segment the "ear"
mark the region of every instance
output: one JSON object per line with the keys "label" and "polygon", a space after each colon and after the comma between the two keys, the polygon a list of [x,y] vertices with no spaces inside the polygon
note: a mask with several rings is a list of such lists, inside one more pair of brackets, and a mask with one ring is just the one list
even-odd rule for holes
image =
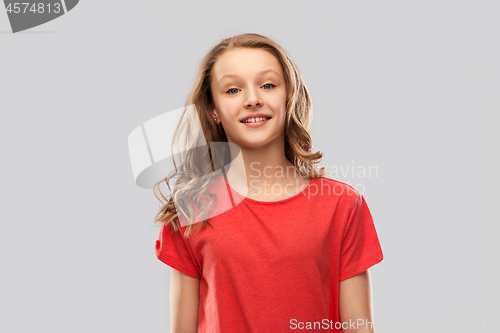
{"label": "ear", "polygon": [[209,108],[208,106],[208,111],[211,117],[213,118],[216,117],[214,118],[219,118],[217,113],[214,107],[215,106],[210,106]]}

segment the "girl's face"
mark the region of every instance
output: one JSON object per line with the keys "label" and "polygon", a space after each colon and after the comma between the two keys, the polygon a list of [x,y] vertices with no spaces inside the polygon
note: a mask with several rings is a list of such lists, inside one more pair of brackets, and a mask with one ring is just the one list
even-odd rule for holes
{"label": "girl's face", "polygon": [[[286,84],[280,62],[270,53],[262,49],[239,48],[226,51],[216,62],[212,70],[211,90],[215,108],[215,114],[222,124],[229,142],[235,143],[242,147],[253,148],[274,143],[283,145],[284,139],[284,132],[286,97]],[[251,123],[247,125],[241,122],[244,118],[257,116],[260,114],[272,118],[262,123]]]}

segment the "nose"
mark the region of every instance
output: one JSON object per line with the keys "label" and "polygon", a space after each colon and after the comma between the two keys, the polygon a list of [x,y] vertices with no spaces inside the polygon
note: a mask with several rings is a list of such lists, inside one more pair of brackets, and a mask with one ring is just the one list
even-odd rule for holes
{"label": "nose", "polygon": [[247,99],[245,103],[246,107],[249,108],[253,107],[254,106],[262,106],[262,101],[260,97],[258,92],[254,89],[247,89],[248,94],[247,95]]}

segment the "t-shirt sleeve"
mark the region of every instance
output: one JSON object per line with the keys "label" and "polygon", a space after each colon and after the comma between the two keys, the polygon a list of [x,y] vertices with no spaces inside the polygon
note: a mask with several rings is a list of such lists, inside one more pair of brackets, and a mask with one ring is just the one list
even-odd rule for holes
{"label": "t-shirt sleeve", "polygon": [[158,240],[156,240],[155,249],[156,255],[158,259],[167,265],[185,274],[194,278],[201,278],[201,271],[197,263],[188,239],[179,231],[175,231],[171,226],[162,224]]}
{"label": "t-shirt sleeve", "polygon": [[362,194],[360,194],[351,210],[347,224],[344,233],[341,247],[340,270],[340,281],[347,279],[365,271],[367,269],[383,260],[383,254],[371,214]]}

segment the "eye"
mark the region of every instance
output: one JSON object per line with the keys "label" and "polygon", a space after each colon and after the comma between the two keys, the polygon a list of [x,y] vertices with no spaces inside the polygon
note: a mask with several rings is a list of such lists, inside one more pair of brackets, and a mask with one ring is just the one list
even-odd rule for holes
{"label": "eye", "polygon": [[[233,94],[234,94],[238,91],[235,92],[235,90],[240,90],[237,88],[231,88],[227,90],[226,93]],[[269,88],[268,89],[264,88],[264,89],[268,90],[273,87],[275,87],[275,85],[270,83],[268,83],[261,86],[264,87],[269,86]]]}
{"label": "eye", "polygon": [[231,88],[227,90],[226,93],[232,94],[234,94],[230,92],[234,90],[240,90],[236,88]]}
{"label": "eye", "polygon": [[275,85],[270,83],[266,83],[268,84],[263,85],[263,87],[268,86],[276,87],[275,86]]}

